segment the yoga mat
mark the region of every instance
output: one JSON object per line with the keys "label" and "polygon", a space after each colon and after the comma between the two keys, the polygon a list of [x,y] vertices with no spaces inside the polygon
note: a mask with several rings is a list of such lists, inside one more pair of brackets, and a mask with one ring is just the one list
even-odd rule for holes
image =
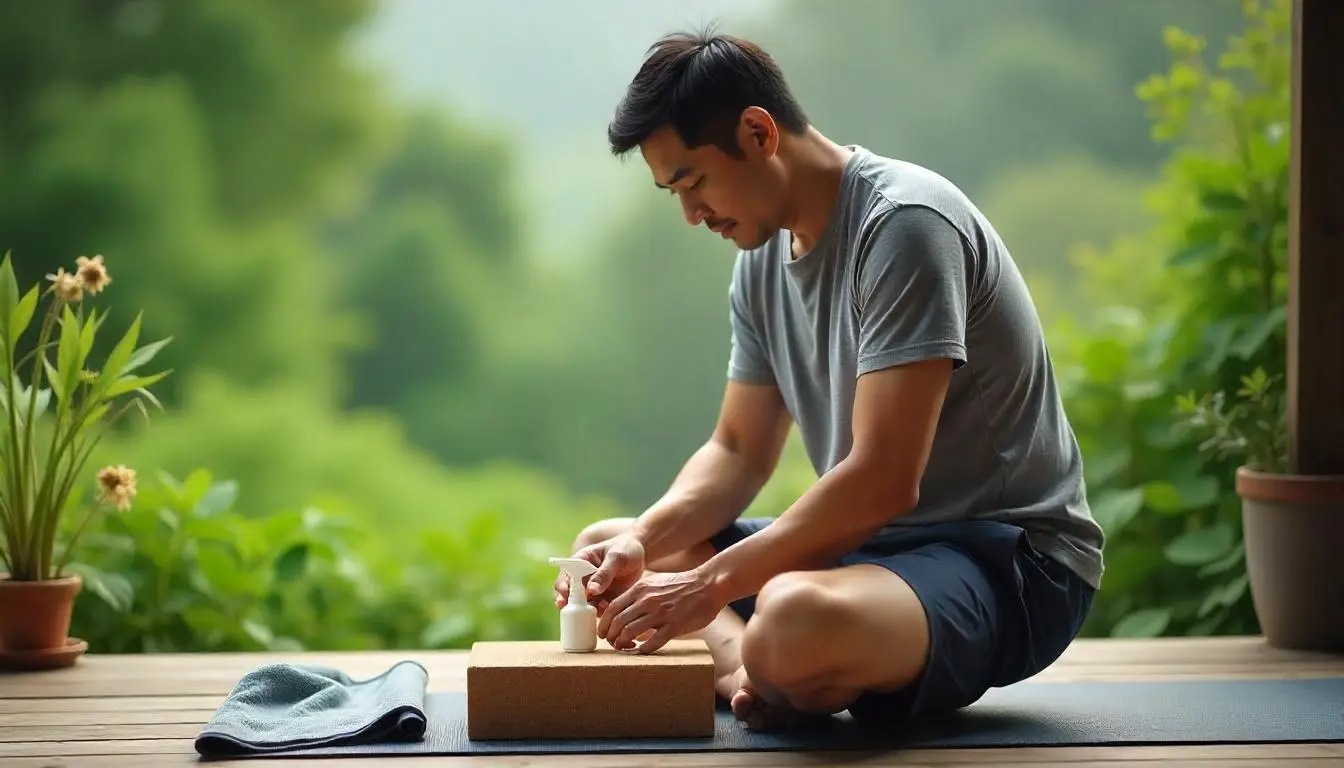
{"label": "yoga mat", "polygon": [[[988,692],[979,702],[944,720],[914,725],[901,732],[877,733],[863,730],[843,713],[805,730],[763,733],[746,730],[725,708],[717,712],[717,733],[713,738],[511,741],[471,741],[466,737],[466,693],[429,693],[426,697],[427,729],[423,741],[370,743],[252,755],[231,755],[230,759],[312,756],[351,756],[690,752],[876,750],[1013,747],[1308,743],[1344,742],[1344,681],[1344,677],[1307,679],[1075,683],[1022,683]],[[619,694],[609,705],[620,707]]]}

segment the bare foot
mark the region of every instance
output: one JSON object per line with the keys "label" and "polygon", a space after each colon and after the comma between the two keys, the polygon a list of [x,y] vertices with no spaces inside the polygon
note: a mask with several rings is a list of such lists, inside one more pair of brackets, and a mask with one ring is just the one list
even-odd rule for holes
{"label": "bare foot", "polygon": [[739,668],[736,672],[720,679],[715,688],[725,690],[731,688],[732,692],[724,695],[729,700],[734,716],[752,730],[763,731],[794,727],[807,721],[821,717],[797,710],[781,702],[770,701],[755,689],[743,668]]}

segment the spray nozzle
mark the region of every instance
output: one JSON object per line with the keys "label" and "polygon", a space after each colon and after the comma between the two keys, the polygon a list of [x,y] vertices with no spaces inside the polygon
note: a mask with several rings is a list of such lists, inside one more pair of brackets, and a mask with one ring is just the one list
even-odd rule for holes
{"label": "spray nozzle", "polygon": [[580,558],[568,558],[552,557],[548,560],[551,565],[560,567],[568,576],[570,583],[568,605],[587,605],[586,589],[583,580],[597,571],[597,567],[588,561]]}

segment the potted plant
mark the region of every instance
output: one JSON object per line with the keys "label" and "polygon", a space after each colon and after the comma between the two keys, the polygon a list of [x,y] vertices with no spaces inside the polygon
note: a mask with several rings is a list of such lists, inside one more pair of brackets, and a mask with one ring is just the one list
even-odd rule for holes
{"label": "potted plant", "polygon": [[1282,376],[1271,376],[1259,367],[1242,379],[1236,402],[1230,405],[1224,392],[1179,398],[1178,409],[1185,425],[1205,435],[1201,448],[1223,458],[1237,458],[1242,462],[1236,471],[1235,486],[1241,499],[1245,558],[1254,610],[1268,643],[1280,648],[1344,653],[1344,570],[1339,563],[1344,544],[1344,476],[1296,474],[1290,465]]}
{"label": "potted plant", "polygon": [[[128,509],[136,492],[136,473],[125,466],[108,466],[90,477],[84,470],[92,451],[113,423],[133,407],[148,415],[143,401],[160,405],[148,388],[169,374],[169,370],[146,375],[140,371],[170,339],[138,346],[141,322],[139,314],[99,365],[90,357],[106,315],[95,308],[86,309],[86,297],[102,293],[112,281],[101,256],[79,258],[71,274],[61,268],[45,277],[49,285],[20,290],[8,252],[0,263],[0,524],[3,528],[0,576],[0,666],[23,669],[71,664],[84,649],[83,643],[68,637],[74,600],[83,585],[79,576],[66,571],[75,543],[90,518],[102,508]],[[96,484],[97,498],[81,512],[84,484]],[[27,331],[36,318],[40,319],[32,349],[20,349]],[[61,548],[56,543],[71,520],[78,520]]]}

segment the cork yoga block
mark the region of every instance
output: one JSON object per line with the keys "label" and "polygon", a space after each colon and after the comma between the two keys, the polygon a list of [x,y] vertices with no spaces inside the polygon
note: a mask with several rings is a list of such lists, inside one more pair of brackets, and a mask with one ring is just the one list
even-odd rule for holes
{"label": "cork yoga block", "polygon": [[674,640],[650,655],[616,651],[600,641],[596,650],[589,653],[566,653],[556,641],[476,642],[471,649],[467,669],[467,730],[469,739],[526,739],[704,737],[713,736],[715,704],[713,663],[706,644],[700,640]]}

